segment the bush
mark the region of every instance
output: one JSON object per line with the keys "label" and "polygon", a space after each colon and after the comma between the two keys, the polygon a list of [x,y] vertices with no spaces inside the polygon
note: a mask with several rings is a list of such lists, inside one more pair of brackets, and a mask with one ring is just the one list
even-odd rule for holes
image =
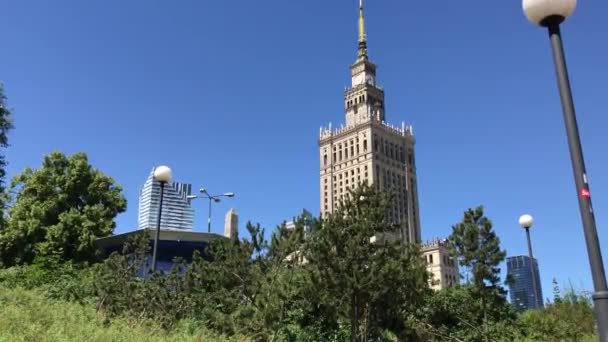
{"label": "bush", "polygon": [[110,322],[89,306],[61,301],[48,301],[40,291],[20,289],[3,289],[0,293],[0,341],[35,341],[40,342],[53,341],[112,341],[116,342],[125,341],[143,341],[147,342],[170,341],[247,341],[242,337],[235,337],[231,339],[213,334],[201,328],[202,325],[194,321],[187,320],[180,322],[172,332],[167,332],[161,328],[153,321],[143,320],[138,321],[121,318]]}
{"label": "bush", "polygon": [[14,266],[6,269],[0,269],[0,286],[7,288],[37,289],[49,299],[74,301],[94,303],[94,292],[93,287],[94,281],[94,277],[92,268],[85,264],[75,264],[71,262],[63,262],[56,258],[37,258],[33,264],[29,265]]}

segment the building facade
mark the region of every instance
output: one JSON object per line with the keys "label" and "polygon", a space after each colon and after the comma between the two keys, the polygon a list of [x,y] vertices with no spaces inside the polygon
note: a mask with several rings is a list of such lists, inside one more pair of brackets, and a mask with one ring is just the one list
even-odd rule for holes
{"label": "building facade", "polygon": [[392,221],[401,225],[402,235],[408,242],[421,242],[414,146],[415,142],[412,127],[403,123],[398,127],[387,123],[385,113],[385,91],[378,83],[376,77],[376,65],[370,61],[368,56],[363,7],[360,1],[359,12],[359,33],[358,56],[351,68],[351,86],[344,91],[345,124],[333,130],[331,124],[327,127],[321,127],[319,139],[320,155],[320,211],[323,216],[333,212],[342,200],[348,195],[348,191],[363,183],[373,184],[378,190],[392,193],[394,198],[389,215]]}
{"label": "building facade", "polygon": [[[520,255],[522,256],[513,256],[507,258],[507,276],[511,281],[509,285],[510,302],[519,310],[523,311],[528,309],[543,308],[543,302],[542,287],[540,279],[538,264],[535,258],[532,259],[528,256]],[[535,295],[532,279],[532,269],[533,269],[536,282],[536,293]]]}
{"label": "building facade", "polygon": [[448,243],[446,240],[436,239],[423,244],[421,250],[427,266],[427,271],[431,274],[430,285],[432,289],[439,290],[455,286],[460,283],[460,278],[457,261],[451,256]]}
{"label": "building facade", "polygon": [[[167,184],[164,188],[162,213],[161,218],[161,229],[170,229],[193,230],[194,211],[187,197],[192,193],[192,185],[175,182]],[[157,229],[158,212],[160,200],[160,183],[154,179],[153,169],[140,192],[139,200],[138,229]]]}

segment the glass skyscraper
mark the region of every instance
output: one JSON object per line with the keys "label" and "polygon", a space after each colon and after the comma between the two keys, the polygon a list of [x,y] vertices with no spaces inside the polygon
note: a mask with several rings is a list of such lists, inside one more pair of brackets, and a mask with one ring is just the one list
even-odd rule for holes
{"label": "glass skyscraper", "polygon": [[[528,309],[543,308],[543,300],[542,289],[539,272],[538,264],[536,259],[531,259],[527,256],[514,256],[507,258],[507,275],[511,278],[512,282],[509,286],[510,298],[512,304],[519,310],[523,311]],[[537,290],[536,296],[534,296],[531,267],[533,267],[536,280]]]}
{"label": "glass skyscraper", "polygon": [[[187,197],[192,194],[192,185],[175,182],[166,184],[164,189],[163,204],[161,219],[161,229],[193,230],[194,212]],[[153,169],[141,190],[139,200],[138,229],[157,229],[158,212],[160,199],[160,183],[154,179]]]}

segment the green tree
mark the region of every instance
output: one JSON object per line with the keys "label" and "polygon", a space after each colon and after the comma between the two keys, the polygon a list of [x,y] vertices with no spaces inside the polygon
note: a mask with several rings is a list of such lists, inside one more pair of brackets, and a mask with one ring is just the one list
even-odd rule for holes
{"label": "green tree", "polygon": [[544,309],[532,310],[527,311],[519,318],[523,329],[522,340],[543,341],[594,341],[598,338],[594,338],[596,329],[592,300],[588,294],[578,293],[571,288],[566,290],[564,295],[560,294],[556,284],[555,302],[547,305]]}
{"label": "green tree", "polygon": [[475,324],[481,323],[485,331],[489,319],[494,319],[487,314],[494,312],[494,308],[503,306],[506,300],[505,296],[506,292],[500,281],[500,263],[505,260],[506,252],[500,248],[500,240],[492,228],[492,222],[484,215],[483,206],[468,210],[464,213],[463,221],[452,227],[452,233],[449,238],[454,254],[460,265],[468,271],[472,279],[469,279],[474,298],[479,298],[481,307],[479,311],[482,315]]}
{"label": "green tree", "polygon": [[429,341],[481,341],[485,339],[492,341],[513,341],[515,336],[518,336],[518,331],[515,327],[516,316],[513,307],[505,302],[500,302],[488,308],[489,312],[487,316],[491,318],[485,326],[479,325],[482,310],[481,303],[472,284],[440,290],[429,297],[417,320],[419,331]]}
{"label": "green tree", "polygon": [[390,196],[377,192],[369,186],[362,185],[349,194],[334,213],[321,221],[318,228],[308,241],[305,255],[311,275],[311,282],[316,294],[312,299],[318,301],[318,311],[322,312],[324,319],[337,322],[348,322],[351,329],[351,341],[360,341],[380,338],[386,328],[404,339],[411,332],[406,324],[406,316],[424,302],[424,298],[429,292],[427,272],[420,253],[416,246],[402,243],[400,239],[400,227],[389,222],[386,215],[390,204]]}
{"label": "green tree", "polygon": [[97,249],[94,241],[98,238],[111,235],[115,227],[114,218],[126,209],[126,200],[122,194],[122,189],[112,179],[90,165],[86,154],[82,153],[67,156],[59,152],[54,152],[45,157],[41,169],[27,168],[12,180],[12,191],[16,192],[16,200],[10,211],[10,223],[0,234],[0,261],[4,266],[32,262],[36,256],[54,255],[64,260],[84,261],[93,259],[96,255]]}
{"label": "green tree", "polygon": [[[4,88],[2,83],[0,83],[0,148],[4,149],[8,147],[8,133],[13,127],[10,109],[6,106],[6,97],[4,93]],[[5,228],[6,224],[5,216],[4,215],[9,197],[6,192],[6,181],[5,183],[7,161],[3,151],[0,154],[0,230]]]}

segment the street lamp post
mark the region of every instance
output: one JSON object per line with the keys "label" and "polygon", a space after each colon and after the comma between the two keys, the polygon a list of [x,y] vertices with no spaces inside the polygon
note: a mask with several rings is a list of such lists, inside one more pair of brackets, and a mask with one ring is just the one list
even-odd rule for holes
{"label": "street lamp post", "polygon": [[528,249],[528,253],[530,261],[530,268],[532,280],[532,284],[534,296],[534,308],[538,308],[542,306],[539,300],[543,300],[538,295],[539,292],[538,289],[539,284],[537,284],[536,273],[536,266],[533,255],[532,251],[532,247],[530,235],[530,229],[534,221],[532,215],[522,215],[519,219],[519,223],[523,229],[525,229],[526,233]]}
{"label": "street lamp post", "polygon": [[550,38],[563,111],[577,194],[593,281],[595,291],[593,295],[594,306],[597,316],[599,341],[608,342],[608,290],[601,252],[590,195],[589,187],[578,129],[574,106],[565,58],[560,29],[560,24],[573,13],[576,6],[576,0],[523,0],[523,9],[528,20],[535,24],[548,28]]}
{"label": "street lamp post", "polygon": [[157,222],[157,228],[155,234],[152,261],[152,272],[156,272],[157,260],[157,254],[161,225],[162,209],[164,192],[164,188],[166,183],[170,182],[172,176],[172,172],[170,168],[166,166],[160,166],[154,169],[154,179],[160,183],[160,197],[158,213]]}
{"label": "street lamp post", "polygon": [[221,201],[221,197],[226,197],[230,198],[235,196],[235,193],[231,192],[224,193],[219,195],[210,195],[205,188],[202,188],[198,191],[202,194],[200,196],[194,195],[188,196],[188,199],[192,200],[193,199],[200,198],[207,199],[209,200],[208,213],[208,233],[212,232],[211,231],[211,215],[212,203],[215,202],[217,203]]}

